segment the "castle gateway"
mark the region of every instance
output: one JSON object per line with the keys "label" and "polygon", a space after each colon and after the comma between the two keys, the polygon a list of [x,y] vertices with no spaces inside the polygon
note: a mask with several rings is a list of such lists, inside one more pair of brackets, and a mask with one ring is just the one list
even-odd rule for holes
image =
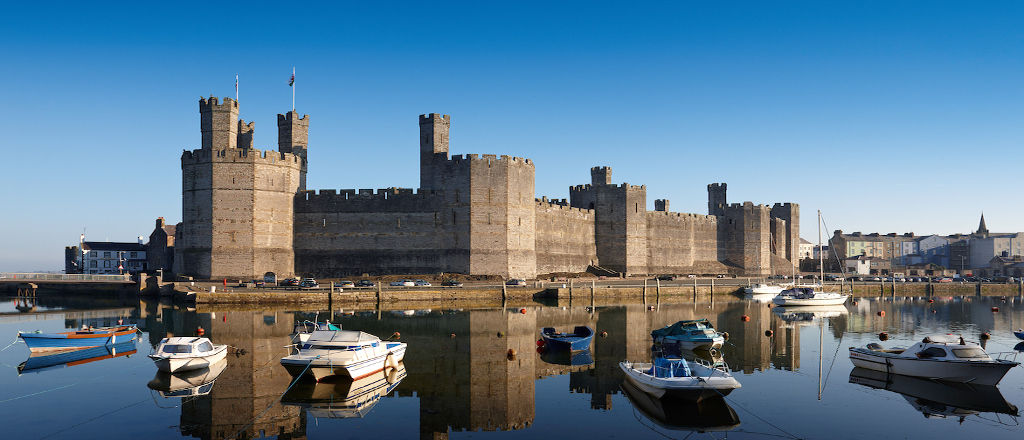
{"label": "castle gateway", "polygon": [[646,186],[612,183],[610,167],[591,168],[591,183],[570,187],[568,199],[534,198],[535,165],[530,159],[491,155],[448,155],[449,115],[431,114],[420,116],[420,189],[306,190],[308,118],[293,111],[278,117],[278,151],[262,151],[252,148],[254,124],[239,120],[236,100],[200,99],[202,148],[182,153],[182,224],[176,229],[175,272],[203,279],[258,278],[271,271],[280,277],[296,276],[337,277],[362,274],[425,274],[442,272],[528,278],[543,274],[585,272],[589,268],[625,274],[706,273],[767,275],[773,266],[785,274],[797,257],[799,240],[799,205],[726,204],[726,184],[708,184],[709,215],[668,212],[669,200],[655,200],[655,211],[647,211]]}

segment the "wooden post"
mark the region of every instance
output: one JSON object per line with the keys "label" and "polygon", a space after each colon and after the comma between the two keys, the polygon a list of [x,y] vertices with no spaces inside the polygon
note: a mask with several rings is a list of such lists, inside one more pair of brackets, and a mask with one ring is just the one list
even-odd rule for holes
{"label": "wooden post", "polygon": [[697,302],[698,290],[697,280],[698,279],[694,278],[693,293],[693,302],[695,303]]}
{"label": "wooden post", "polygon": [[647,282],[647,279],[645,277],[644,282],[642,293],[643,304],[646,306],[647,301],[646,298]]}
{"label": "wooden post", "polygon": [[656,300],[659,304],[660,302],[660,279],[656,279]]}
{"label": "wooden post", "polygon": [[591,300],[591,309],[592,311],[595,303],[596,289],[596,280],[594,280],[593,282],[592,280]]}
{"label": "wooden post", "polygon": [[711,280],[710,291],[711,301],[713,304],[714,300],[714,286],[715,280],[713,277]]}

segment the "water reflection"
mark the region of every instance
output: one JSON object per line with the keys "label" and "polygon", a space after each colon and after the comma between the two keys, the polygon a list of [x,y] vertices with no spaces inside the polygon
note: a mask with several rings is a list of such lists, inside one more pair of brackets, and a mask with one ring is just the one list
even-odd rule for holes
{"label": "water reflection", "polygon": [[966,417],[983,413],[992,413],[1005,414],[1015,417],[1019,416],[1018,409],[1007,401],[996,386],[948,382],[899,375],[859,368],[851,370],[849,381],[852,383],[899,393],[918,411],[926,418],[958,417],[961,423]]}
{"label": "water reflection", "polygon": [[227,360],[222,360],[205,368],[175,373],[169,373],[162,371],[157,371],[156,376],[146,385],[151,389],[157,391],[163,398],[180,397],[192,397],[205,395],[210,393],[216,380],[224,371],[227,367]]}
{"label": "water reflection", "polygon": [[299,380],[285,393],[281,401],[285,405],[297,406],[305,409],[308,415],[317,418],[363,418],[382,397],[391,394],[407,374],[405,364],[400,362],[397,368],[389,369],[355,380],[340,380],[334,383]]}
{"label": "water reflection", "polygon": [[849,313],[845,305],[831,305],[829,306],[800,306],[778,307],[773,308],[773,313],[785,322],[794,325],[809,325],[817,323],[826,318],[835,318]]}
{"label": "water reflection", "polygon": [[727,403],[723,397],[719,396],[708,397],[700,400],[678,398],[667,395],[660,398],[644,392],[629,381],[623,381],[621,388],[624,394],[635,409],[660,427],[671,430],[703,432],[726,431],[734,429],[740,425],[740,420],[736,412]]}
{"label": "water reflection", "polygon": [[538,351],[541,355],[541,360],[547,363],[556,365],[579,366],[586,366],[594,363],[593,355],[589,349],[578,351],[556,350],[551,349],[539,348]]}

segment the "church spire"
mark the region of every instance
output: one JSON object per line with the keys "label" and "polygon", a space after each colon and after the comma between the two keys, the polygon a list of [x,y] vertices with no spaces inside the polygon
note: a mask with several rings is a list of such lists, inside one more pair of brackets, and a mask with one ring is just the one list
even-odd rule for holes
{"label": "church spire", "polygon": [[977,232],[976,230],[976,234],[986,236],[990,233],[989,232],[987,228],[985,223],[984,214],[982,213],[979,226]]}

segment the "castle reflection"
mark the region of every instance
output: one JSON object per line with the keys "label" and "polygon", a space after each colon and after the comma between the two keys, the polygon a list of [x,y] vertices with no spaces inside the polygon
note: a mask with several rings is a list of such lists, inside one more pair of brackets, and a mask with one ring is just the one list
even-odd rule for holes
{"label": "castle reflection", "polygon": [[[719,356],[733,369],[747,373],[769,369],[799,370],[799,325],[779,318],[766,304],[744,301],[649,306],[641,304],[600,307],[534,307],[510,309],[432,311],[419,313],[392,313],[373,311],[335,315],[331,321],[345,328],[386,336],[398,332],[409,347],[404,361],[405,377],[385,399],[415,397],[419,405],[419,430],[421,439],[446,439],[451,432],[468,431],[516,430],[530,427],[536,417],[535,381],[548,376],[569,375],[569,392],[590,394],[590,408],[604,411],[612,408],[612,395],[621,393],[622,374],[617,364],[624,359],[649,359],[651,355],[651,331],[684,319],[708,318],[718,330],[731,334]],[[197,311],[144,302],[140,323],[149,334],[150,345],[169,335],[194,335],[199,326],[217,344],[228,344],[232,348],[227,367],[209,393],[183,401],[181,419],[182,435],[205,439],[276,436],[280,439],[305,439],[309,405],[275,404],[292,382],[278,360],[286,354],[294,321],[314,318],[316,312],[209,310]],[[571,328],[578,325],[592,326],[596,334],[588,362],[553,362],[536,350],[541,327]],[[828,317],[830,331],[840,333],[846,327],[844,314]],[[765,337],[765,330],[772,330],[773,337]],[[382,415],[359,413],[369,418]]]}

